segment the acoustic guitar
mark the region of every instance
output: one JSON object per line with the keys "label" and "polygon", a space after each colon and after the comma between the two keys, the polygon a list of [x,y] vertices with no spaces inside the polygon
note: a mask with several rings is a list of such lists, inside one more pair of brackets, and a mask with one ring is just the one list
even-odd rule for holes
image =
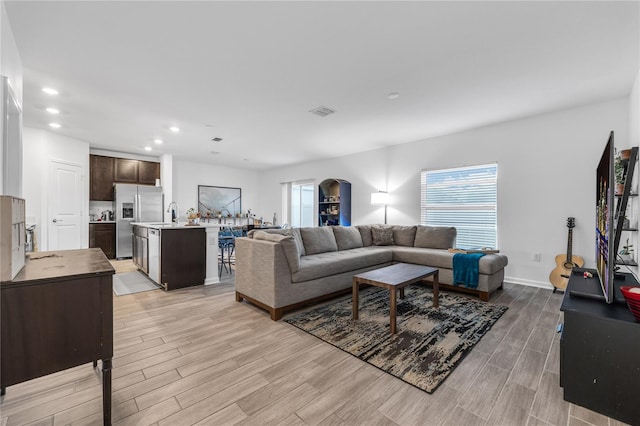
{"label": "acoustic guitar", "polygon": [[584,264],[584,259],[579,256],[572,255],[572,232],[575,225],[575,218],[569,217],[567,220],[568,233],[567,254],[560,254],[555,257],[556,267],[550,274],[549,279],[554,287],[553,292],[566,289],[573,267],[582,267]]}

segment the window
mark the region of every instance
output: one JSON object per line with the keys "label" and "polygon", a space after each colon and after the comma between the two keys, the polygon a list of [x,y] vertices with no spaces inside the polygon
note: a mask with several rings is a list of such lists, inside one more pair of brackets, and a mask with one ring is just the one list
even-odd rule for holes
{"label": "window", "polygon": [[291,203],[291,221],[290,225],[293,227],[309,227],[313,226],[315,193],[314,190],[315,186],[314,183],[305,182],[303,183],[291,183],[291,195],[290,199]]}
{"label": "window", "polygon": [[457,230],[456,246],[462,248],[497,247],[497,164],[483,165],[421,172],[421,224],[432,226],[454,226]]}

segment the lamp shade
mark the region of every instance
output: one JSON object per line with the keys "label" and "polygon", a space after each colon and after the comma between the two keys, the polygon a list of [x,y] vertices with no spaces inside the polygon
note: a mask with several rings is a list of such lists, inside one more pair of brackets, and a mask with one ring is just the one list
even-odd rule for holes
{"label": "lamp shade", "polygon": [[389,203],[389,194],[386,192],[373,192],[375,193],[371,193],[371,204],[374,205],[388,205]]}

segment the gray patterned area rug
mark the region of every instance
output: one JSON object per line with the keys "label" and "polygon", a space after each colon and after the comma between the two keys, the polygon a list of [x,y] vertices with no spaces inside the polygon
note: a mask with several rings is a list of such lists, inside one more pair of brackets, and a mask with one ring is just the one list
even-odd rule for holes
{"label": "gray patterned area rug", "polygon": [[422,286],[410,286],[405,288],[405,299],[398,299],[397,312],[397,335],[391,336],[389,332],[389,291],[371,286],[360,290],[360,301],[359,320],[352,320],[352,296],[345,296],[309,310],[286,316],[285,321],[371,364],[392,375],[429,393],[436,389],[508,308],[474,300],[448,293],[440,293],[439,308],[432,308],[432,293],[430,288]]}

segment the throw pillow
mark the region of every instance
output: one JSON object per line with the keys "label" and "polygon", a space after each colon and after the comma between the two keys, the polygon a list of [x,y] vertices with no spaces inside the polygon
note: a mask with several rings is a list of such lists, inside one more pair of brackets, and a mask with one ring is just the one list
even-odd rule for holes
{"label": "throw pillow", "polygon": [[393,229],[390,227],[372,227],[371,229],[372,239],[373,245],[379,246],[394,245],[393,233]]}
{"label": "throw pillow", "polygon": [[333,228],[334,234],[338,248],[338,250],[345,250],[355,248],[363,247],[363,243],[361,235],[358,229],[352,227],[334,226]]}

